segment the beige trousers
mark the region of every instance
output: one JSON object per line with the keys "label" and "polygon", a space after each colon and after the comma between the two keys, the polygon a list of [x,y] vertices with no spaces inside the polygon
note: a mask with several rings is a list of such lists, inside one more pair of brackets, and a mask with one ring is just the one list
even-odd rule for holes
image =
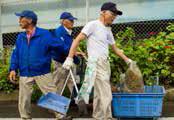
{"label": "beige trousers", "polygon": [[[69,73],[69,70],[67,70],[63,68],[61,63],[54,61],[53,62],[54,69],[53,74],[53,79],[56,85],[57,90],[57,94],[58,93],[60,94],[63,88],[63,86],[67,77]],[[72,93],[74,85],[72,80],[71,77],[70,78],[67,83],[67,85],[71,93]],[[80,81],[80,77],[77,75],[76,74],[76,67],[74,66],[72,70],[74,76],[77,83]]]}
{"label": "beige trousers", "polygon": [[[52,74],[50,73],[42,75],[39,76],[29,77],[20,77],[19,84],[19,100],[18,105],[20,116],[22,119],[23,120],[31,120],[31,97],[33,90],[33,84],[35,84],[36,83],[42,92],[45,94],[49,92],[56,92],[56,87],[52,78]],[[59,113],[55,113],[57,117],[57,115]]]}
{"label": "beige trousers", "polygon": [[99,61],[98,59],[97,65],[96,78],[94,84],[94,93],[93,110],[93,117],[98,120],[107,120],[112,119],[111,103],[112,99],[112,95],[110,81],[110,76],[111,72],[110,68],[110,64],[108,60],[104,60],[100,59]]}
{"label": "beige trousers", "polygon": [[94,87],[94,92],[93,109],[93,118],[97,120],[107,120],[112,119],[111,105],[112,97],[110,82],[110,75],[111,73],[110,68],[110,64],[108,60],[106,59],[101,58],[97,59],[89,58],[88,63],[85,74],[85,79],[79,93],[79,99],[84,99],[86,103],[88,103],[89,97],[89,93],[91,92],[92,88],[93,85]]}
{"label": "beige trousers", "polygon": [[[67,70],[62,68],[62,64],[58,62],[54,61],[53,62],[54,69],[53,74],[53,79],[56,85],[57,93],[59,93],[60,94],[62,90],[66,79],[69,73],[69,71]],[[71,93],[73,89],[73,82],[70,80],[69,79],[67,84],[70,91]]]}

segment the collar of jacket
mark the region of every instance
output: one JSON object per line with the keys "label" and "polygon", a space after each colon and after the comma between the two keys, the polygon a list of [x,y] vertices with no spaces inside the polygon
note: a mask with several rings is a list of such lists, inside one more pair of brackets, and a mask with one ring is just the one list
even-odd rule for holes
{"label": "collar of jacket", "polygon": [[70,35],[63,25],[61,25],[60,28],[62,32],[63,33],[69,35]]}
{"label": "collar of jacket", "polygon": [[[37,37],[41,35],[40,29],[37,27],[36,27],[34,35],[31,37]],[[21,35],[23,35],[21,36],[27,38],[27,34],[26,31],[24,33],[23,31]]]}

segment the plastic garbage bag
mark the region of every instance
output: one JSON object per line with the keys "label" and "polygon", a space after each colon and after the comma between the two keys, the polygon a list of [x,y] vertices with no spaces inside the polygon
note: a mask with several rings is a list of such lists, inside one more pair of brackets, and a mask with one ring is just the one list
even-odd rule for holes
{"label": "plastic garbage bag", "polygon": [[135,61],[133,61],[129,66],[129,67],[125,73],[120,75],[120,79],[119,88],[120,92],[133,93],[143,93],[144,91],[144,84],[142,75],[140,70]]}

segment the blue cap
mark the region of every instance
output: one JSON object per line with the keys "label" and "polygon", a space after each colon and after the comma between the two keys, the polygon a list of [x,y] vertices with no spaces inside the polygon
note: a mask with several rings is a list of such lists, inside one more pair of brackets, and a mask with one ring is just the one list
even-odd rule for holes
{"label": "blue cap", "polygon": [[73,20],[77,20],[77,18],[73,17],[71,13],[67,12],[63,12],[60,16],[60,19],[64,19]]}
{"label": "blue cap", "polygon": [[29,18],[33,20],[33,21],[37,21],[37,16],[33,11],[29,10],[25,10],[20,13],[15,13],[16,16]]}

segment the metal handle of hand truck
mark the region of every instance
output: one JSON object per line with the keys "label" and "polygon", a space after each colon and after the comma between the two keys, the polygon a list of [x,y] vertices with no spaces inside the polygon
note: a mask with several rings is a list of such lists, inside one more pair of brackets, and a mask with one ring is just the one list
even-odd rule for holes
{"label": "metal handle of hand truck", "polygon": [[75,87],[76,92],[78,93],[78,88],[73,74],[72,69],[71,70],[70,68],[69,73],[66,79],[62,90],[60,95],[62,95],[65,88],[68,80],[69,80],[70,76],[71,76],[73,83]]}

